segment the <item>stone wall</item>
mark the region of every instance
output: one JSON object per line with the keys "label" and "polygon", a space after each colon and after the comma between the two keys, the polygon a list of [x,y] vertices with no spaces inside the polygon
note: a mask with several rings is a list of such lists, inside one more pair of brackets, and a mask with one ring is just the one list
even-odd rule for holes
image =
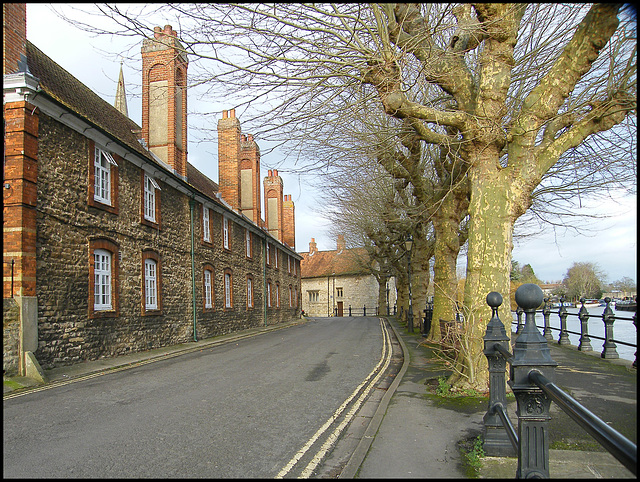
{"label": "stone wall", "polygon": [[4,375],[11,376],[18,374],[19,364],[19,344],[20,312],[18,305],[14,299],[10,298],[3,298],[3,371]]}
{"label": "stone wall", "polygon": [[[118,210],[113,212],[91,205],[89,198],[90,155],[94,143],[43,114],[40,125],[36,270],[39,331],[39,347],[35,355],[43,368],[186,342],[193,340],[193,300],[191,262],[191,215],[188,197],[160,180],[160,222],[158,228],[141,223],[142,173],[140,168],[118,157]],[[264,275],[263,257],[260,237],[253,233],[254,255],[250,259],[245,256],[245,229],[231,221],[231,251],[222,248],[222,213],[212,211],[211,226],[213,241],[209,246],[202,243],[201,207],[197,206],[194,213],[195,234],[196,335],[199,339],[248,328],[292,319],[300,311],[289,307],[288,297],[281,294],[281,308],[264,311],[262,290]],[[97,240],[105,240],[117,246],[117,311],[109,316],[92,316],[93,305],[90,299],[90,245]],[[157,312],[145,312],[143,288],[143,253],[150,250],[159,257],[161,309]],[[214,273],[214,305],[212,310],[204,310],[203,293],[203,272],[205,264],[212,266]],[[267,276],[278,280],[281,287],[299,283],[299,277],[287,273],[286,264],[278,269],[267,267]],[[224,269],[232,271],[233,287],[233,308],[224,308]],[[254,309],[246,309],[246,278],[248,274],[254,277]]]}
{"label": "stone wall", "polygon": [[[302,309],[310,316],[333,316],[335,308],[338,302],[343,302],[343,315],[348,317],[348,309],[350,305],[357,315],[362,315],[363,306],[367,306],[367,315],[375,315],[375,310],[378,305],[378,283],[373,275],[356,275],[344,276],[308,278],[302,279]],[[310,301],[309,292],[318,291],[318,301],[314,302]],[[341,297],[338,288],[343,289]]]}

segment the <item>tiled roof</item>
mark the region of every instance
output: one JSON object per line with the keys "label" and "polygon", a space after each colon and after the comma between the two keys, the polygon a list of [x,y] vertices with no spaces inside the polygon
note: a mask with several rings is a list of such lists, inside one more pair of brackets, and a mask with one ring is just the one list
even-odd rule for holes
{"label": "tiled roof", "polygon": [[32,75],[39,79],[41,89],[57,101],[115,138],[134,151],[148,159],[152,159],[147,150],[139,143],[136,135],[131,131],[139,131],[140,127],[99,96],[68,72],[53,61],[30,42],[26,41],[28,68]]}
{"label": "tiled roof", "polygon": [[[40,88],[58,102],[96,126],[151,162],[156,163],[147,150],[139,143],[137,133],[142,130],[136,123],[103,99],[68,72],[52,60],[28,40],[26,44],[27,51],[28,67],[32,75],[39,79]],[[192,165],[187,162],[187,175],[188,183],[198,190],[216,201],[216,195],[219,186]]]}
{"label": "tiled roof", "polygon": [[301,264],[301,274],[302,278],[322,277],[334,275],[340,276],[342,275],[371,274],[367,267],[372,265],[366,249],[362,248],[347,249],[330,251],[316,251],[312,253],[300,253],[303,257]]}

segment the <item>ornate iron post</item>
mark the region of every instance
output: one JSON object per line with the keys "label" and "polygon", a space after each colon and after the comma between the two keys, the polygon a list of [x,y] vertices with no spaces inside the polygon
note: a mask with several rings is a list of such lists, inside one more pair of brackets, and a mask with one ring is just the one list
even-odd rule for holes
{"label": "ornate iron post", "polygon": [[539,332],[535,323],[536,310],[543,302],[543,293],[539,286],[529,283],[520,286],[516,291],[515,296],[516,303],[524,310],[526,319],[524,328],[515,343],[509,383],[516,397],[518,420],[518,465],[516,478],[549,478],[549,441],[548,432],[550,400],[541,389],[529,380],[529,373],[534,370],[541,372],[549,381],[555,381],[555,368],[557,364],[551,357],[547,341]]}
{"label": "ornate iron post", "polygon": [[582,304],[578,314],[581,324],[581,335],[578,350],[583,351],[592,351],[592,348],[590,344],[590,339],[588,335],[588,323],[589,315],[588,311],[584,305],[585,299],[583,296],[580,300]]}
{"label": "ornate iron post", "polygon": [[613,341],[613,333],[614,313],[610,306],[611,298],[607,297],[603,300],[606,302],[606,306],[602,316],[605,327],[605,342],[603,345],[603,350],[600,357],[607,359],[616,359],[620,357],[616,349],[617,345]]}
{"label": "ornate iron post", "polygon": [[487,411],[483,418],[484,426],[484,438],[483,449],[486,455],[493,456],[515,456],[515,451],[509,439],[507,432],[494,408],[498,404],[502,404],[505,410],[507,405],[506,398],[506,368],[507,360],[496,350],[495,345],[499,343],[508,353],[510,346],[509,339],[504,326],[498,316],[498,308],[502,303],[503,299],[499,292],[490,292],[486,298],[486,302],[492,309],[492,317],[487,326],[484,338],[484,353],[487,358],[489,373],[489,399]]}
{"label": "ornate iron post", "polygon": [[568,335],[566,321],[568,314],[566,307],[564,305],[564,297],[561,297],[560,302],[561,300],[561,306],[558,313],[560,320],[561,327],[560,328],[560,333],[558,341],[558,344],[562,345],[566,345],[570,344],[569,336]]}
{"label": "ornate iron post", "polygon": [[544,304],[542,312],[543,312],[544,324],[543,336],[549,341],[553,340],[553,337],[549,319],[550,319],[550,315],[551,309],[549,303],[549,298],[544,298]]}

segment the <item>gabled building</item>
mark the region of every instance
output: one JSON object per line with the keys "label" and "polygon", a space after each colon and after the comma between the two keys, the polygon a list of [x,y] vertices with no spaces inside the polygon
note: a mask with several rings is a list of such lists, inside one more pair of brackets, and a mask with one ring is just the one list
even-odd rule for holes
{"label": "gabled building", "polygon": [[142,126],[128,118],[122,82],[113,107],[26,40],[26,4],[3,4],[4,197],[3,212],[3,370],[24,374],[31,363],[46,368],[196,340],[253,327],[294,320],[300,313],[300,256],[294,250],[295,229],[292,218],[277,213],[283,207],[282,181],[275,171],[268,174],[269,185],[279,183],[279,189],[265,197],[266,222],[261,219],[260,150],[251,136],[242,133],[233,109],[224,112],[219,122],[219,183],[214,182],[187,161],[187,78],[188,60],[171,26],[155,27],[154,38],[142,42]]}
{"label": "gabled building", "polygon": [[[349,316],[349,309],[353,315],[363,315],[366,309],[367,316],[374,316],[379,313],[378,306],[381,287],[373,272],[377,265],[369,256],[365,248],[346,248],[344,236],[338,235],[336,250],[318,251],[315,239],[311,239],[308,253],[302,253],[301,270],[302,309],[307,316]],[[385,303],[393,310],[396,300],[395,278],[391,277],[382,288],[385,292]]]}

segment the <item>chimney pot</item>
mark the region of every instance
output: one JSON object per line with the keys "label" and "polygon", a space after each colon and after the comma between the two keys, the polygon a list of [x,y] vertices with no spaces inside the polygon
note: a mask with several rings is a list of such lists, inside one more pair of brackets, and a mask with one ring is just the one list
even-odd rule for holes
{"label": "chimney pot", "polygon": [[231,109],[229,112],[229,117],[231,118],[235,118],[235,109]]}
{"label": "chimney pot", "polygon": [[254,140],[254,139],[252,134],[248,134],[248,139],[250,142]]}
{"label": "chimney pot", "polygon": [[274,169],[273,172],[273,176],[276,177],[278,176],[278,171]]}
{"label": "chimney pot", "polygon": [[164,33],[167,35],[172,35],[173,30],[171,25],[165,25],[164,28]]}
{"label": "chimney pot", "polygon": [[247,141],[247,136],[244,134],[241,135],[241,140],[245,142]]}
{"label": "chimney pot", "polygon": [[154,38],[158,39],[159,38],[160,38],[162,30],[161,27],[157,26],[155,27],[154,28]]}
{"label": "chimney pot", "polygon": [[228,112],[227,110],[223,110],[222,113],[222,118],[225,119],[228,117]]}
{"label": "chimney pot", "polygon": [[268,177],[272,177],[272,170],[268,170]]}

